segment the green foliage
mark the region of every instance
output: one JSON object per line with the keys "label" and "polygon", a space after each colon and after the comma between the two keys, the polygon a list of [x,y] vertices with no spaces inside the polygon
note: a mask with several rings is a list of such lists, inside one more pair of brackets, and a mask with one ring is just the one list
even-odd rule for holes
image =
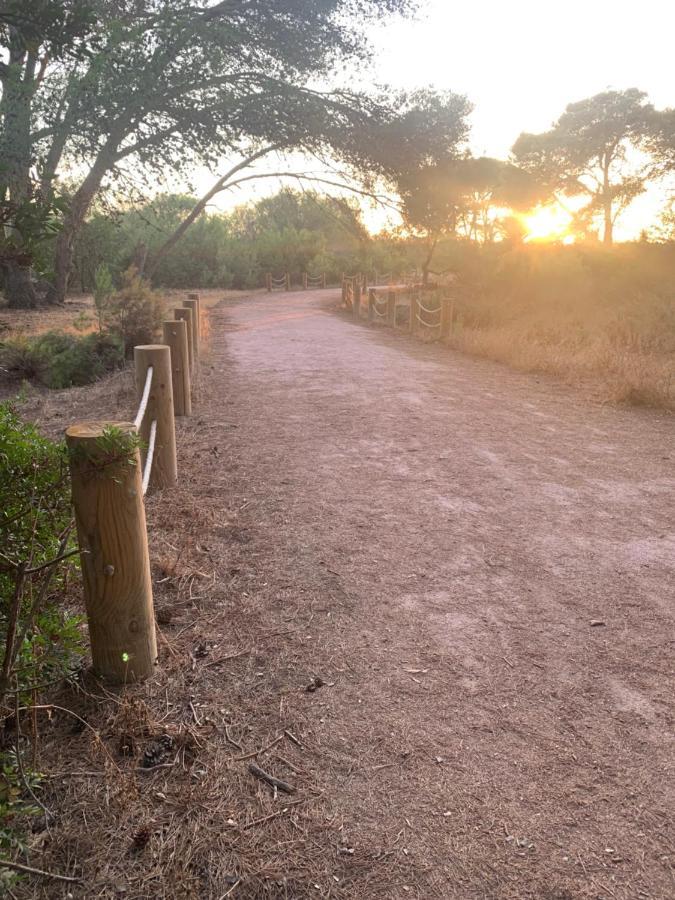
{"label": "green foliage", "polygon": [[81,337],[66,333],[48,332],[36,337],[5,342],[0,349],[0,366],[11,376],[18,379],[34,380],[50,388],[66,388],[90,383],[122,366],[124,361],[123,343],[113,334],[89,334]]}
{"label": "green foliage", "polygon": [[[33,426],[22,422],[10,404],[3,402],[0,406],[0,563],[0,647],[7,649],[8,626],[11,621],[12,604],[17,595],[17,584],[21,587],[16,642],[16,659],[6,677],[11,683],[16,677],[20,690],[47,681],[69,671],[80,650],[79,619],[65,612],[59,605],[59,591],[65,576],[65,566],[59,567],[42,598],[41,588],[49,570],[48,563],[58,557],[71,519],[69,483],[66,474],[64,447],[41,436]],[[22,574],[21,566],[33,570]],[[0,687],[5,692],[6,683]]]}
{"label": "green foliage", "polygon": [[125,352],[129,353],[135,345],[152,343],[161,325],[164,313],[164,305],[161,296],[152,290],[148,282],[139,275],[137,270],[132,266],[123,273],[120,288],[109,297],[105,317],[106,323],[111,332],[123,342]]}

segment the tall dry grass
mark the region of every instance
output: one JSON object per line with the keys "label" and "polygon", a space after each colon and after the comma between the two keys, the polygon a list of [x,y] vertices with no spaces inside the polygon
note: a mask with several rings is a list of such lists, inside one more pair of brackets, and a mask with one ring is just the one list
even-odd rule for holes
{"label": "tall dry grass", "polygon": [[675,409],[675,245],[630,244],[608,249],[596,246],[585,246],[457,247],[452,264],[459,275],[456,300],[457,323],[449,343],[464,351],[501,361],[523,371],[550,373],[571,382],[594,383],[603,397],[611,401]]}

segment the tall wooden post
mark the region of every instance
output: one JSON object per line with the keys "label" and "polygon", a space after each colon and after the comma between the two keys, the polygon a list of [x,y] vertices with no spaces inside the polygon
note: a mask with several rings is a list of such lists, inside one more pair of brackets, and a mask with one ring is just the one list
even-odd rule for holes
{"label": "tall wooden post", "polygon": [[182,307],[174,309],[174,319],[177,321],[181,320],[186,322],[188,350],[188,357],[190,377],[192,379],[194,372],[195,365],[194,354],[194,344],[192,332],[193,328],[193,315],[190,309]]}
{"label": "tall wooden post", "polygon": [[139,429],[144,442],[149,443],[152,422],[156,421],[156,437],[149,485],[154,490],[174,485],[177,479],[177,471],[175,429],[170,348],[165,345],[139,345],[134,348],[134,356],[137,394],[139,402],[143,394],[148,367],[153,366],[152,382],[145,415]]}
{"label": "tall wooden post", "polygon": [[286,291],[290,291],[291,290],[291,286],[290,273],[286,271],[285,276],[285,287]]}
{"label": "tall wooden post", "polygon": [[452,335],[454,334],[455,326],[455,301],[450,299],[449,306],[449,334]]}
{"label": "tall wooden post", "polygon": [[183,320],[172,321],[168,320],[163,323],[163,341],[170,349],[174,411],[176,416],[190,416],[192,411],[189,365],[189,355],[187,337],[187,323]]}
{"label": "tall wooden post", "polygon": [[199,306],[198,301],[190,299],[183,301],[183,307],[191,311],[193,322],[192,334],[193,348],[193,358],[196,362],[199,358],[200,352],[199,329]]}
{"label": "tall wooden post", "polygon": [[271,273],[267,273],[266,276],[266,288],[268,292],[271,292],[272,288],[271,281]]}
{"label": "tall wooden post", "polygon": [[303,289],[307,291],[308,285],[308,276],[306,272],[304,272],[303,275]]}
{"label": "tall wooden post", "polygon": [[322,288],[324,289],[326,288],[327,278],[325,270],[322,274]]}
{"label": "tall wooden post", "polygon": [[116,684],[143,680],[152,674],[157,657],[151,578],[145,514],[142,492],[140,455],[138,450],[111,463],[109,440],[101,447],[100,440],[106,427],[114,426],[122,433],[122,437],[136,434],[134,425],[127,422],[92,422],[73,425],[66,430],[66,443],[69,449],[73,500],[81,558],[85,602],[89,628],[93,666],[96,674]]}
{"label": "tall wooden post", "polygon": [[394,291],[388,291],[387,296],[387,319],[388,323],[392,328],[396,328],[396,295]]}
{"label": "tall wooden post", "polygon": [[347,281],[343,273],[342,277],[341,288],[342,299],[342,303],[346,305],[347,299]]}
{"label": "tall wooden post", "polygon": [[360,317],[361,289],[361,284],[358,277],[352,281],[352,294],[353,316],[358,320]]}
{"label": "tall wooden post", "polygon": [[410,334],[415,334],[417,330],[418,302],[414,289],[410,293],[410,313],[409,328]]}
{"label": "tall wooden post", "polygon": [[375,293],[375,291],[371,288],[368,292],[368,322],[372,323],[374,319]]}
{"label": "tall wooden post", "polygon": [[198,341],[201,340],[202,334],[202,314],[200,293],[193,292],[187,294],[187,300],[192,300],[196,301],[197,323],[197,337]]}

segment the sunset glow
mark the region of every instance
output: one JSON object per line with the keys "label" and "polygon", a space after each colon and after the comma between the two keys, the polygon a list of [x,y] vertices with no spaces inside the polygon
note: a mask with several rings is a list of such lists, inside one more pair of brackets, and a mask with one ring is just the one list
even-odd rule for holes
{"label": "sunset glow", "polygon": [[570,231],[572,216],[570,212],[557,204],[537,208],[532,212],[518,217],[526,230],[524,242],[554,242],[573,243],[574,238]]}

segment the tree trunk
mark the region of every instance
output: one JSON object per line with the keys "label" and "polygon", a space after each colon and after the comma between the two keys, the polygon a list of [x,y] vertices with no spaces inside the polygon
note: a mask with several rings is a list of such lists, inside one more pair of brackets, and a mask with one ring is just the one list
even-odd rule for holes
{"label": "tree trunk", "polygon": [[602,199],[604,219],[603,244],[610,246],[613,242],[613,227],[612,204],[612,197],[611,186],[609,176],[609,170],[611,159],[608,153],[606,154],[603,163],[603,188]]}
{"label": "tree trunk", "polygon": [[13,309],[34,309],[38,304],[29,266],[22,266],[15,260],[6,260],[3,265],[5,281],[5,294],[8,300],[8,306]]}
{"label": "tree trunk", "polygon": [[612,205],[611,200],[604,202],[604,220],[603,243],[606,245],[613,245],[613,228]]}
{"label": "tree trunk", "polygon": [[430,265],[438,242],[438,239],[435,235],[430,241],[428,245],[428,251],[422,266],[422,281],[425,286],[428,282]]}

